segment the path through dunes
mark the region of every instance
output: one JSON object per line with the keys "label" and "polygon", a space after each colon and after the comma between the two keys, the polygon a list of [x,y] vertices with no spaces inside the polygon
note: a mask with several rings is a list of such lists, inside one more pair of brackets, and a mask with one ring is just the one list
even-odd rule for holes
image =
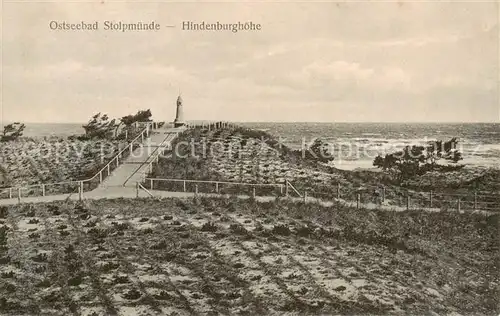
{"label": "path through dunes", "polygon": [[142,181],[144,173],[148,171],[148,165],[154,155],[155,156],[160,151],[170,147],[171,142],[175,139],[176,135],[184,129],[181,128],[161,128],[151,132],[151,134],[140,147],[137,148],[124,160],[122,165],[118,166],[99,186],[95,191],[94,195],[104,195],[108,187],[113,187],[120,186],[135,187],[136,183]]}
{"label": "path through dunes", "polygon": [[[233,195],[210,193],[180,192],[172,192],[160,190],[147,190],[139,189],[128,186],[116,186],[112,187],[108,187],[104,190],[94,190],[86,193],[81,197],[85,200],[115,199],[124,198],[154,198],[158,199],[171,198],[182,198],[207,197],[223,197],[229,199],[235,197],[242,199],[251,199],[250,195]],[[67,200],[72,201],[78,201],[80,196],[76,193],[68,194],[54,195],[42,197],[30,197],[22,198],[22,203],[42,203]],[[324,200],[311,197],[307,197],[307,203],[317,203],[323,206],[331,206],[339,203],[346,206],[354,207],[358,206],[356,202],[348,201],[342,199]],[[382,205],[371,203],[359,203],[360,208],[371,210],[378,209],[392,211],[406,211],[406,208],[392,205]],[[255,200],[261,202],[268,202],[276,200],[277,196],[256,196]],[[14,198],[12,199],[0,199],[0,205],[12,205],[19,204],[19,200]],[[302,202],[305,200],[301,197],[292,197],[280,197],[279,199],[295,202]],[[437,208],[423,208],[419,210],[437,212],[441,210]],[[488,212],[476,211],[487,214]]]}

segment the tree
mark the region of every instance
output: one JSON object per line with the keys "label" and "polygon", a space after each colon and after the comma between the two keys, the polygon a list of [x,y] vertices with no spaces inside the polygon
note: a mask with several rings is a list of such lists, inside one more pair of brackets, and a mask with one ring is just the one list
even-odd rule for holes
{"label": "tree", "polygon": [[14,123],[4,126],[3,134],[2,135],[0,139],[3,142],[16,140],[20,137],[21,137],[25,128],[25,124],[20,123],[18,122],[14,122]]}
{"label": "tree", "polygon": [[86,136],[92,139],[95,138],[109,138],[113,136],[113,132],[116,128],[118,124],[117,125],[116,118],[110,121],[108,116],[105,114],[97,113],[91,118],[87,124],[82,126],[84,128]]}
{"label": "tree", "polygon": [[391,154],[387,154],[383,157],[379,155],[373,161],[373,166],[380,168],[393,174],[401,181],[409,179],[418,175],[421,175],[427,172],[439,169],[444,167],[437,162],[441,160],[451,163],[456,163],[463,159],[461,153],[457,150],[458,138],[453,138],[447,142],[439,141],[429,142],[426,146],[407,146],[401,151]]}
{"label": "tree", "polygon": [[135,115],[129,115],[122,117],[121,121],[127,126],[130,126],[136,122],[147,122],[151,121],[152,114],[150,110],[150,109],[146,110],[142,110],[138,111]]}

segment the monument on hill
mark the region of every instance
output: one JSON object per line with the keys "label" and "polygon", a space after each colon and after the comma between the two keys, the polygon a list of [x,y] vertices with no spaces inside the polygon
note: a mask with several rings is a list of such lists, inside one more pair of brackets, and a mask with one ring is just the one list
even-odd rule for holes
{"label": "monument on hill", "polygon": [[183,116],[183,102],[180,94],[177,99],[176,106],[176,117],[174,121],[174,127],[178,127],[186,125],[185,124]]}

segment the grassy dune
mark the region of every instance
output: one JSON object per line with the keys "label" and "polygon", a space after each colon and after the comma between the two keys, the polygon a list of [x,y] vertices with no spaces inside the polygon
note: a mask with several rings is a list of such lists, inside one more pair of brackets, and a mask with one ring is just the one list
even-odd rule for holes
{"label": "grassy dune", "polygon": [[88,201],[82,204],[76,202],[13,206],[0,209],[0,315],[34,314],[47,315],[138,315],[239,314],[243,315],[354,314],[426,314],[499,315],[499,263],[498,215],[460,214],[453,212],[393,212],[358,210],[337,205],[327,208],[316,205],[280,201],[261,203],[249,200],[203,198],[186,200],[174,199],[159,201],[149,199]]}
{"label": "grassy dune", "polygon": [[[427,192],[432,190],[435,194],[432,207],[456,208],[457,198],[448,195],[466,194],[470,196],[462,199],[463,207],[473,207],[473,191],[482,191],[486,194],[497,195],[496,197],[480,197],[480,201],[490,203],[481,205],[490,208],[500,208],[500,197],[497,193],[500,188],[500,170],[480,170],[466,169],[448,173],[438,172],[430,173],[409,182],[403,187],[381,172],[339,170],[314,160],[304,158],[300,152],[295,152],[284,146],[280,146],[274,138],[266,132],[236,128],[232,129],[207,130],[197,129],[188,130],[179,137],[174,144],[183,142],[194,143],[194,156],[191,148],[184,146],[179,147],[179,155],[163,158],[153,171],[151,177],[192,179],[256,183],[282,183],[287,178],[301,193],[308,190],[308,195],[323,198],[337,198],[337,186],[340,186],[340,197],[349,200],[356,200],[358,193],[363,203],[374,203],[378,204],[382,202],[382,186],[385,186],[385,204],[406,206],[406,196],[410,195],[412,205],[418,207],[428,207],[430,202]],[[180,183],[159,183],[157,188],[172,190],[181,190]],[[262,194],[277,194],[278,190],[260,189]],[[205,188],[206,192],[212,192],[216,189],[212,185]]]}
{"label": "grassy dune", "polygon": [[[130,140],[137,136],[141,129],[131,128],[128,133],[128,141],[123,134],[116,138],[107,140],[103,139],[81,139],[76,135],[65,138],[56,137],[34,138],[21,138],[15,141],[7,142],[0,142],[0,198],[5,198],[9,196],[9,191],[2,188],[31,186],[23,191],[21,196],[38,196],[43,194],[40,184],[64,183],[45,186],[45,194],[52,194],[68,193],[77,191],[77,184],[69,184],[64,182],[90,179],[101,169],[120,151],[128,145]],[[85,190],[93,189],[98,185],[99,179],[84,183]],[[123,151],[122,158],[128,157],[129,151]],[[133,149],[137,148],[139,144],[134,142]],[[117,166],[113,164],[110,169],[112,170]]]}
{"label": "grassy dune", "polygon": [[9,186],[23,186],[44,183],[60,182],[64,181],[81,179],[93,176],[98,166],[115,155],[118,151],[120,146],[126,146],[126,141],[114,141],[110,142],[100,141],[86,141],[59,139],[54,139],[50,140],[23,140],[12,142],[0,143],[0,151],[3,158],[0,163],[3,170],[7,175],[9,179]]}

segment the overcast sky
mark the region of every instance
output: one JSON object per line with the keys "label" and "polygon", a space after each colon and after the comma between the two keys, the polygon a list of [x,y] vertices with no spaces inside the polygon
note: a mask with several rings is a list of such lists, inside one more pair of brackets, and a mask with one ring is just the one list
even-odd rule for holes
{"label": "overcast sky", "polygon": [[[91,3],[67,3],[3,2],[3,51],[2,120],[33,122],[85,122],[95,112],[104,112],[115,118],[149,107],[157,120],[174,120],[177,92],[182,91],[186,119],[249,121],[289,121],[356,122],[369,121],[500,122],[499,103],[498,6],[496,2],[417,2],[297,3],[136,3],[98,1]],[[102,22],[106,20],[130,22],[159,22],[163,29],[156,32],[119,33],[101,30],[90,32],[49,30],[51,20],[74,22]],[[234,23],[251,21],[263,25],[260,31],[231,33],[226,31],[181,31],[182,21]]]}

